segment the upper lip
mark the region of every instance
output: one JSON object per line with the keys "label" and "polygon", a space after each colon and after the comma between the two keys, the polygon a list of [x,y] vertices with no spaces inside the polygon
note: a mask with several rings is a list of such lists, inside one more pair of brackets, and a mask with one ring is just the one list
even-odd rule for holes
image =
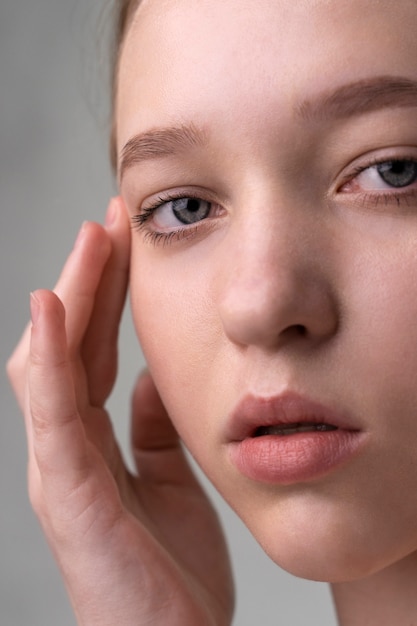
{"label": "upper lip", "polygon": [[292,424],[327,424],[343,430],[355,431],[360,430],[352,424],[352,420],[344,414],[319,403],[292,392],[286,392],[277,396],[266,397],[247,395],[241,399],[231,413],[228,424],[227,435],[229,441],[240,441],[254,436],[258,428],[272,426],[288,426]]}

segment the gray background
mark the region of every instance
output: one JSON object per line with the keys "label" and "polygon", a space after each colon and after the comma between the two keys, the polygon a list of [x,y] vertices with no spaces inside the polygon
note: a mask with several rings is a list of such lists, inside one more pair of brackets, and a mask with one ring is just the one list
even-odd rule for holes
{"label": "gray background", "polygon": [[[111,0],[2,0],[0,4],[0,227],[1,360],[4,364],[28,318],[28,292],[39,287],[52,287],[81,222],[85,219],[102,220],[108,197],[114,190],[108,159],[107,131],[108,125],[106,43],[103,37],[110,16]],[[21,417],[2,370],[0,377],[2,408],[0,423],[0,481],[1,497],[0,520],[0,626],[74,626],[75,622],[57,570],[27,499],[25,436]],[[213,494],[225,524],[235,566],[238,592],[237,626],[308,625],[332,626],[336,623],[326,585],[297,580],[283,572],[266,557],[234,514]],[[121,341],[121,377],[111,400],[111,406],[120,442],[128,450],[127,425],[129,393],[136,374],[143,361],[126,312]]]}

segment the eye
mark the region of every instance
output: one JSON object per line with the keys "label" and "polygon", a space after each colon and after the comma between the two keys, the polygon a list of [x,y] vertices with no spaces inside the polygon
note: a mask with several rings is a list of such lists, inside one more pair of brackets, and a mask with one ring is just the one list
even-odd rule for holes
{"label": "eye", "polygon": [[206,200],[201,197],[200,193],[197,189],[195,192],[182,193],[178,191],[166,192],[153,200],[149,207],[145,205],[152,200],[147,200],[137,214],[132,216],[132,223],[134,228],[143,234],[145,239],[153,243],[166,245],[176,241],[191,241],[198,235],[204,235],[211,231],[211,227],[218,225],[217,218],[224,216],[226,212],[221,204],[215,201]]}
{"label": "eye", "polygon": [[160,228],[164,229],[177,227],[180,225],[187,225],[194,224],[208,217],[211,210],[211,203],[202,199],[190,197],[182,197],[161,202],[154,210],[152,216],[153,224],[156,229]]}
{"label": "eye", "polygon": [[392,189],[398,189],[410,186],[417,181],[417,161],[409,159],[396,159],[382,162],[360,169],[357,175],[348,182],[341,191],[372,191]]}
{"label": "eye", "polygon": [[388,161],[384,163],[381,163],[375,167],[381,179],[387,184],[396,188],[407,186],[413,183],[417,180],[417,163],[413,161],[401,160],[394,161]]}

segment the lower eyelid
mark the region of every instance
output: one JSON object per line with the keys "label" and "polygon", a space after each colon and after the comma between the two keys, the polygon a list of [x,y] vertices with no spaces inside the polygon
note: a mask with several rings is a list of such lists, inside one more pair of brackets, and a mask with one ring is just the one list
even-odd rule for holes
{"label": "lower eyelid", "polygon": [[366,210],[375,211],[382,213],[392,211],[411,212],[415,216],[417,209],[417,186],[413,187],[409,187],[402,191],[397,189],[384,189],[377,191],[360,191],[342,192],[338,199],[342,205],[349,209],[351,208],[358,209],[362,211]]}
{"label": "lower eyelid", "polygon": [[[228,212],[221,205],[216,202],[211,202],[211,210],[208,216],[194,223],[180,225],[164,230],[151,226],[152,217],[162,203],[155,207],[148,207],[139,211],[137,215],[132,216],[131,220],[133,229],[135,229],[141,233],[145,241],[156,246],[166,246],[188,240],[198,240],[200,235],[203,237],[207,234],[216,229],[218,225],[216,218],[224,215]],[[163,203],[171,201],[169,199],[164,199]]]}
{"label": "lower eyelid", "polygon": [[197,241],[216,229],[217,226],[215,221],[207,220],[203,220],[194,224],[181,228],[164,232],[148,229],[143,229],[144,240],[156,246],[160,245],[163,247],[183,242],[192,241]]}

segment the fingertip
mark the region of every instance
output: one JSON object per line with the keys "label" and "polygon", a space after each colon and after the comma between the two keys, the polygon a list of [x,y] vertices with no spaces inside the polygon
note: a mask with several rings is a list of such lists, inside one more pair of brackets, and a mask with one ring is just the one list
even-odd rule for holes
{"label": "fingertip", "polygon": [[74,252],[82,257],[86,254],[90,257],[90,263],[102,262],[106,262],[111,253],[112,246],[107,229],[97,222],[91,221],[84,221],[79,232],[74,248]]}
{"label": "fingertip", "polygon": [[40,311],[40,303],[38,298],[36,292],[31,292],[30,295],[30,313],[31,317],[32,325],[35,325],[38,320]]}
{"label": "fingertip", "polygon": [[122,196],[119,194],[111,199],[111,203],[112,202],[121,210],[125,210],[125,204]]}
{"label": "fingertip", "polygon": [[110,229],[119,221],[121,214],[124,209],[122,204],[122,200],[120,196],[118,196],[110,199],[107,210],[105,218],[105,225],[106,229]]}
{"label": "fingertip", "polygon": [[65,309],[63,304],[57,295],[52,291],[45,289],[38,289],[30,293],[30,309],[32,325],[32,329],[44,326],[43,321],[45,317],[50,321],[56,319],[60,326],[65,323]]}
{"label": "fingertip", "polygon": [[147,396],[150,394],[158,395],[153,379],[147,367],[144,367],[139,374],[137,378],[133,396],[136,401],[138,397],[142,397],[145,393]]}
{"label": "fingertip", "polygon": [[157,388],[149,371],[145,368],[138,377],[133,398],[131,429],[131,445],[136,467],[141,480],[161,484],[165,483],[173,485],[196,486],[196,480],[190,468],[182,447],[180,437],[162,401]]}
{"label": "fingertip", "polygon": [[117,212],[118,208],[116,200],[118,200],[116,198],[112,198],[109,203],[106,214],[105,221],[105,227],[107,228],[111,228],[111,227],[114,223],[117,217]]}
{"label": "fingertip", "polygon": [[105,226],[106,230],[110,231],[114,229],[122,227],[125,228],[129,225],[128,216],[126,207],[122,197],[120,196],[116,196],[111,199],[109,203],[105,219]]}
{"label": "fingertip", "polygon": [[152,378],[150,372],[147,366],[145,366],[141,371],[138,376],[138,379],[142,379],[146,377],[153,379]]}
{"label": "fingertip", "polygon": [[167,417],[167,413],[159,393],[152,376],[148,369],[144,368],[138,376],[132,395],[132,404],[133,414],[140,412],[142,422],[146,421],[146,418],[153,416],[152,419],[161,418],[164,422]]}
{"label": "fingertip", "polygon": [[64,306],[62,302],[56,293],[48,289],[38,289],[30,292],[30,306],[32,321],[33,322],[33,317],[38,318],[40,314],[45,308],[49,309],[54,308],[63,313],[65,313]]}
{"label": "fingertip", "polygon": [[74,244],[74,249],[80,246],[84,238],[87,222],[88,221],[84,221],[81,226],[78,233],[77,237]]}
{"label": "fingertip", "polygon": [[47,385],[51,385],[51,378],[44,375],[46,368],[65,362],[66,358],[67,346],[65,326],[66,315],[64,306],[56,294],[48,290],[40,289],[33,293],[31,300],[35,306],[35,321],[31,326],[29,357],[30,370],[33,381],[38,376],[42,381],[41,388],[51,390]]}

